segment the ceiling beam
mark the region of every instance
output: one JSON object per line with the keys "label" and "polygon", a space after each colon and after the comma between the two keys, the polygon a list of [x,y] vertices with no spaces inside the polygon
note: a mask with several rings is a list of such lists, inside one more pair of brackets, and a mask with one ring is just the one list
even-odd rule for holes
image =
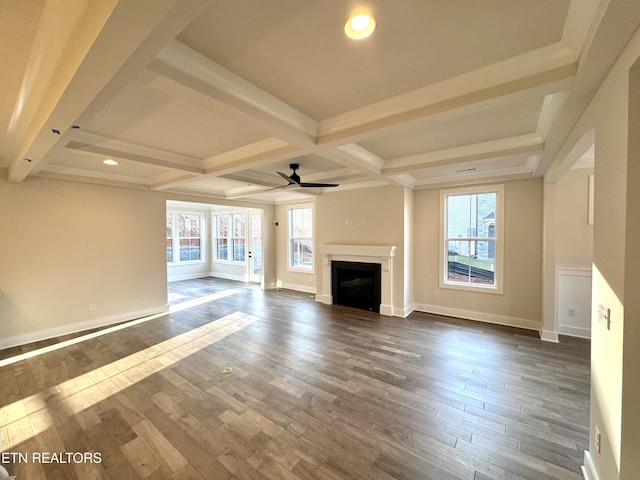
{"label": "ceiling beam", "polygon": [[161,190],[172,187],[179,184],[183,184],[202,176],[198,175],[190,175],[175,171],[171,171],[156,175],[149,180],[149,185],[152,190]]}
{"label": "ceiling beam", "polygon": [[538,134],[527,134],[508,138],[434,151],[389,159],[384,162],[383,175],[393,175],[410,172],[432,167],[510,156],[520,154],[528,154],[542,152],[544,148],[544,141]]}
{"label": "ceiling beam", "polygon": [[598,28],[609,4],[609,0],[572,0],[570,4],[564,26],[562,37],[562,41],[574,54],[580,65],[592,43]]}
{"label": "ceiling beam", "polygon": [[[336,149],[336,158],[340,158],[342,163],[351,168],[376,176],[380,175],[385,160],[355,143],[338,146]],[[324,151],[330,151],[328,148]]]}
{"label": "ceiling beam", "polygon": [[343,143],[346,139],[382,129],[486,101],[565,79],[577,75],[577,66],[575,56],[572,51],[562,44],[559,43],[466,73],[450,79],[417,89],[319,122],[317,144]]}
{"label": "ceiling beam", "polygon": [[204,164],[207,174],[212,174],[221,175],[235,172],[253,166],[272,162],[286,158],[292,158],[301,154],[299,148],[286,142],[276,138],[269,138],[220,154],[212,156],[204,160]]}
{"label": "ceiling beam", "polygon": [[73,178],[92,178],[98,181],[118,182],[119,185],[133,185],[139,187],[148,187],[148,183],[147,179],[114,173],[97,172],[79,168],[55,165],[48,165],[46,170],[42,171],[39,176],[41,177],[66,179]]}
{"label": "ceiling beam", "polygon": [[224,175],[223,179],[233,180],[245,184],[242,188],[249,186],[256,188],[264,187],[267,188],[273,188],[282,186],[282,178],[273,174],[268,175],[263,173],[251,170],[246,170]]}
{"label": "ceiling beam", "polygon": [[311,174],[305,174],[305,181],[316,183],[338,183],[342,184],[349,182],[359,181],[370,177],[364,173],[355,170],[347,167],[344,168],[339,168],[331,170],[328,170]]}
{"label": "ceiling beam", "polygon": [[373,153],[356,144],[348,144],[337,147],[325,148],[320,148],[318,154],[347,166],[352,169],[366,175],[374,181],[380,181],[384,184],[413,188],[413,181],[407,181],[406,177],[385,175],[382,171],[384,160]]}
{"label": "ceiling beam", "polygon": [[7,136],[10,181],[19,182],[45,164],[47,154],[54,148],[66,144],[73,136],[72,125],[76,124],[84,111],[125,65],[135,63],[146,64],[151,59],[133,55],[143,46],[146,54],[155,54],[168,40],[172,38],[208,4],[211,0],[187,0],[179,2],[168,0],[74,0],[72,8],[60,8],[56,2],[47,2],[41,18],[23,83],[22,90],[13,115],[11,130]]}
{"label": "ceiling beam", "polygon": [[[316,146],[317,123],[292,107],[231,72],[187,46],[177,41],[173,41],[163,49],[149,66],[151,70],[203,95],[214,103],[209,106],[218,114],[221,108],[235,110],[235,118],[244,117],[258,128],[275,136],[268,141],[274,143],[281,142],[280,147],[261,150],[261,141],[249,146],[246,153],[243,148],[205,159],[207,174],[220,176],[255,166],[301,155],[312,152],[341,163],[360,172],[380,177],[381,159],[356,144],[340,145],[337,151],[333,146]],[[396,184],[397,180],[390,179],[386,182]],[[251,152],[257,146],[258,152]],[[158,85],[165,89],[171,87]],[[174,88],[174,94],[179,93]],[[187,91],[183,95],[190,95]]]}
{"label": "ceiling beam", "polygon": [[[296,147],[276,138],[269,138],[220,154],[209,157],[203,161],[203,177],[219,177],[236,173],[250,168],[293,158],[301,154],[300,150]],[[186,176],[176,176],[172,178],[163,178],[161,182],[155,182],[152,188],[158,190],[166,190],[189,182],[193,178]]]}
{"label": "ceiling beam", "polygon": [[242,113],[247,119],[261,122],[265,125],[269,125],[272,130],[277,127],[279,137],[289,142],[303,146],[314,142],[317,132],[317,122],[280,100],[221,66],[217,63],[176,40],[167,45],[149,65],[149,69],[189,88],[199,92],[221,104]]}
{"label": "ceiling beam", "polygon": [[524,169],[511,168],[502,170],[498,173],[494,172],[483,172],[480,174],[470,174],[469,176],[459,175],[444,176],[428,180],[417,181],[414,190],[422,190],[438,188],[456,187],[470,185],[483,184],[489,182],[502,182],[529,179],[533,177],[532,173],[528,170]]}
{"label": "ceiling beam", "polygon": [[[9,160],[9,180],[16,182],[22,181],[41,160],[35,156],[32,147],[55,111],[58,103],[68,89],[81,67],[101,31],[118,6],[117,1],[105,1],[79,0],[72,3],[72,8],[60,8],[53,2],[45,2],[39,21],[17,101],[13,111],[5,141],[4,150]],[[58,139],[50,129],[46,144],[52,144]],[[58,130],[69,123],[51,126]],[[85,71],[85,77],[91,76]]]}
{"label": "ceiling beam", "polygon": [[[202,106],[201,98],[192,98],[194,94],[203,96],[210,102],[208,107],[217,113],[232,111],[236,122],[246,118],[253,126],[268,132],[283,143],[281,148],[260,150],[256,153],[228,152],[205,160],[206,175],[221,176],[267,163],[308,153],[312,153],[340,163],[352,169],[394,185],[413,186],[413,179],[406,175],[398,175],[412,170],[407,167],[398,169],[350,140],[364,131],[371,131],[484,103],[525,91],[530,88],[575,75],[575,55],[563,45],[558,44],[462,75],[452,80],[426,87],[353,111],[318,124],[298,111],[180,42],[173,41],[159,53],[148,68],[176,83],[172,86],[161,78],[153,81],[155,87],[170,91],[175,96],[185,96]],[[528,147],[505,152],[505,155],[533,151]],[[256,146],[251,144],[249,151]]]}
{"label": "ceiling beam", "polygon": [[566,101],[569,94],[567,91],[563,91],[550,94],[545,96],[541,107],[536,128],[536,132],[541,138],[546,139],[555,123],[559,118]]}
{"label": "ceiling beam", "polygon": [[204,168],[196,166],[164,160],[155,156],[154,157],[106,147],[100,145],[80,143],[81,142],[71,141],[65,147],[69,149],[92,153],[104,157],[124,159],[129,161],[147,164],[179,171],[184,172],[188,172],[201,175],[205,173]]}
{"label": "ceiling beam", "polygon": [[586,130],[574,144],[567,143],[559,153],[549,168],[544,172],[540,172],[540,174],[544,173],[544,177],[545,181],[554,183],[561,179],[564,174],[571,169],[571,168],[589,149],[595,145],[595,129],[592,127]]}

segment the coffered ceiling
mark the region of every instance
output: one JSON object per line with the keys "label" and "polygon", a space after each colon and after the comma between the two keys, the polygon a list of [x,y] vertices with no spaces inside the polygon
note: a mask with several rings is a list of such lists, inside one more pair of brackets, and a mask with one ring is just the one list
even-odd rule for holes
{"label": "coffered ceiling", "polygon": [[[0,42],[0,62],[4,91],[0,99],[0,168],[9,182],[21,182],[36,176],[192,194],[209,197],[274,202],[327,193],[321,189],[277,188],[287,183],[277,172],[291,173],[288,164],[299,163],[302,181],[340,183],[340,189],[377,185],[402,185],[413,189],[543,176],[584,107],[640,22],[640,9],[629,0],[482,0],[372,0],[360,2],[340,0],[118,0],[68,0],[65,10],[50,0],[9,0],[0,2],[0,23],[5,41]],[[355,41],[344,36],[343,27],[351,13],[364,7],[375,16],[377,27],[371,38]],[[101,163],[108,158],[118,161],[115,167]]]}

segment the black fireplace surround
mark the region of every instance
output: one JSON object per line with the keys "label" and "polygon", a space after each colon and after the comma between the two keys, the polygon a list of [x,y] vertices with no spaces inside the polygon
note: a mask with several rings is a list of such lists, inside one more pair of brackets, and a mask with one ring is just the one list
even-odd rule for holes
{"label": "black fireplace surround", "polygon": [[331,261],[332,281],[332,295],[334,304],[343,305],[379,313],[381,300],[381,265],[376,263],[368,263],[337,261]]}

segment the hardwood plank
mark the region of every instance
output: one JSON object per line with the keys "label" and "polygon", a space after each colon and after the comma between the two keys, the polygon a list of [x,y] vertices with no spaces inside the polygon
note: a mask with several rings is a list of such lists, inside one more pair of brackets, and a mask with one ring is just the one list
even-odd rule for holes
{"label": "hardwood plank", "polygon": [[[317,303],[308,295],[285,290],[262,291],[254,286],[217,279],[203,279],[172,283],[170,287],[182,301],[233,288],[234,294],[0,368],[0,430],[5,438],[4,450],[29,453],[35,451],[100,452],[102,464],[22,464],[12,466],[12,474],[35,480],[70,479],[232,480],[237,479],[316,479],[579,480],[584,448],[588,448],[590,351],[588,341],[562,338],[559,344],[542,343],[532,332],[417,313],[403,319]],[[55,340],[0,352],[0,359],[61,341]],[[219,370],[229,365],[234,371],[225,375]]]}
{"label": "hardwood plank", "polygon": [[141,438],[136,438],[120,447],[124,454],[138,474],[140,478],[147,478],[157,470],[161,468],[161,464],[159,460],[148,447]]}
{"label": "hardwood plank", "polygon": [[146,445],[169,473],[174,473],[188,463],[184,457],[162,434],[149,420],[146,419],[132,426],[133,431],[143,440]]}

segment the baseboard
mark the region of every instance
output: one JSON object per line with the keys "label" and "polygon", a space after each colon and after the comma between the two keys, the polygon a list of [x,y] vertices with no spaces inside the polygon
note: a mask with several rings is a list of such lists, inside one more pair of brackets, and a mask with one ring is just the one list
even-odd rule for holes
{"label": "baseboard", "polygon": [[332,295],[316,294],[315,299],[316,301],[324,304],[331,305],[333,304],[333,299]]}
{"label": "baseboard", "polygon": [[153,315],[170,313],[168,304],[147,309],[103,317],[47,329],[6,338],[0,339],[0,349],[8,348],[67,335],[77,333],[96,328],[106,327],[115,324],[140,318]]}
{"label": "baseboard", "polygon": [[[405,309],[391,307],[391,305],[381,304],[380,307],[380,314],[386,316],[395,316],[405,318],[415,310],[413,305],[403,308]],[[315,299],[317,302],[329,305],[333,304],[333,297],[330,295],[316,294]]]}
{"label": "baseboard", "polygon": [[581,467],[582,473],[585,480],[600,480],[600,478],[594,465],[589,451],[584,451],[584,466]]}
{"label": "baseboard", "polygon": [[591,337],[591,330],[587,328],[576,327],[559,325],[558,328],[558,333],[564,335],[588,339],[592,338]]}
{"label": "baseboard", "polygon": [[173,275],[169,277],[168,278],[168,283],[176,282],[179,281],[196,279],[207,278],[211,276],[211,274],[207,272],[202,272],[204,273],[189,274],[183,275]]}
{"label": "baseboard", "polygon": [[543,330],[541,329],[540,328],[539,332],[541,340],[553,343],[558,343],[559,339],[558,338],[558,333],[554,331]]}
{"label": "baseboard", "polygon": [[393,311],[393,315],[399,317],[405,318],[408,316],[415,310],[414,305],[410,305],[404,308],[394,308]]}
{"label": "baseboard", "polygon": [[216,278],[218,278],[242,282],[246,282],[246,280],[247,280],[245,275],[241,275],[224,273],[216,272],[211,272],[210,271],[209,276]]}
{"label": "baseboard", "polygon": [[314,286],[286,283],[282,283],[282,287],[280,288],[286,289],[303,292],[305,293],[316,294],[318,289]]}
{"label": "baseboard", "polygon": [[428,304],[415,304],[414,306],[416,311],[454,317],[488,323],[538,331],[541,328],[539,322],[531,320],[514,317],[509,317],[505,316],[465,310]]}

